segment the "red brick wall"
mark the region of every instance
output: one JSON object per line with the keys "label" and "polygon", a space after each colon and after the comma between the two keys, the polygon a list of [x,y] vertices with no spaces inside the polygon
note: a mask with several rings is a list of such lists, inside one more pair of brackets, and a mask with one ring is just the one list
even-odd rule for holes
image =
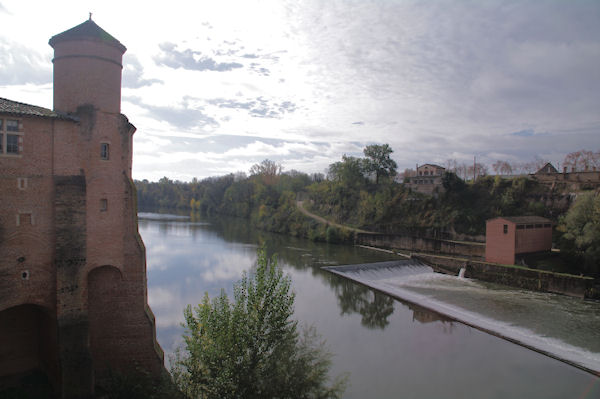
{"label": "red brick wall", "polygon": [[[514,264],[515,260],[515,245],[516,225],[505,220],[501,219],[493,219],[486,222],[486,243],[485,258],[487,262],[506,264]],[[507,233],[504,233],[504,225],[507,225]]]}
{"label": "red brick wall", "polygon": [[104,111],[116,114],[120,113],[121,78],[122,64],[122,50],[115,46],[109,45],[100,40],[89,40],[65,41],[54,43],[54,109],[65,112],[75,112],[80,105],[90,104]]}
{"label": "red brick wall", "polygon": [[539,228],[523,229],[516,229],[516,247],[515,251],[517,254],[522,253],[529,253],[545,251],[550,251],[552,246],[552,227],[537,227]]}

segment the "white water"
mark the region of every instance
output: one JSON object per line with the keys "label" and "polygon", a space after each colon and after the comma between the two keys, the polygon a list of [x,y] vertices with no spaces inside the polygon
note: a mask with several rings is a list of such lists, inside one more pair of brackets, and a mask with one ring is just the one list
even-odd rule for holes
{"label": "white water", "polygon": [[463,279],[464,279],[465,272],[465,268],[461,268],[459,271],[459,273],[458,278]]}
{"label": "white water", "polygon": [[463,323],[525,346],[547,355],[596,373],[600,373],[600,303],[586,302],[575,298],[503,288],[463,278],[463,268],[458,278],[433,272],[430,267],[413,260],[404,260],[366,265],[356,265],[324,268],[330,271],[405,301],[417,304]]}

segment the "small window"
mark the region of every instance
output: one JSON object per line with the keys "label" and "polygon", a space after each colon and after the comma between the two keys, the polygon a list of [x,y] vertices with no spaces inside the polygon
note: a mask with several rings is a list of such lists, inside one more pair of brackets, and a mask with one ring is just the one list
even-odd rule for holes
{"label": "small window", "polygon": [[100,199],[100,211],[102,212],[106,212],[108,207],[108,204],[107,199]]}
{"label": "small window", "polygon": [[6,123],[6,131],[13,132],[18,132],[19,130],[19,124],[18,120],[7,120]]}
{"label": "small window", "polygon": [[17,188],[20,190],[25,190],[27,187],[28,183],[28,179],[26,178],[17,178]]}
{"label": "small window", "polygon": [[17,216],[17,226],[25,226],[32,225],[32,217],[31,213],[19,213]]}
{"label": "small window", "polygon": [[[9,154],[19,154],[19,136],[17,135],[7,134],[6,143],[6,153]],[[8,125],[7,123],[7,127],[8,129]]]}
{"label": "small window", "polygon": [[527,224],[526,227],[526,229],[533,229],[534,227],[534,225],[532,224]]}
{"label": "small window", "polygon": [[551,224],[550,223],[546,223],[545,225],[544,223],[544,228],[551,228]]}
{"label": "small window", "polygon": [[506,234],[508,233],[508,226],[509,225],[505,224],[503,226],[503,233]]}
{"label": "small window", "polygon": [[109,158],[109,144],[107,143],[101,143],[101,147],[100,154],[102,160],[108,160]]}
{"label": "small window", "polygon": [[516,228],[520,230],[521,229],[525,229],[525,225],[521,224],[522,225],[517,225],[517,226]]}
{"label": "small window", "polygon": [[544,226],[541,224],[535,224],[535,228],[541,228]]}

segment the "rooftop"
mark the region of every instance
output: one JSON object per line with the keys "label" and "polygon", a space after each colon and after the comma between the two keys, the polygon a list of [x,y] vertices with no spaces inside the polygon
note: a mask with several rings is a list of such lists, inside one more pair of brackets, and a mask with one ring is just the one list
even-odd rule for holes
{"label": "rooftop", "polygon": [[96,24],[91,18],[81,24],[54,36],[49,40],[49,44],[53,47],[57,42],[67,41],[87,39],[103,41],[107,44],[112,45],[118,48],[123,52],[126,52],[126,47],[122,44],[119,41]]}
{"label": "rooftop", "polygon": [[546,218],[538,216],[508,216],[504,217],[498,217],[498,219],[503,219],[512,222],[516,224],[524,224],[547,223],[552,223],[552,221]]}
{"label": "rooftop", "polygon": [[39,117],[72,120],[76,121],[76,118],[66,114],[58,113],[52,110],[42,107],[37,106],[14,101],[0,97],[0,113],[9,114],[17,116],[35,116]]}

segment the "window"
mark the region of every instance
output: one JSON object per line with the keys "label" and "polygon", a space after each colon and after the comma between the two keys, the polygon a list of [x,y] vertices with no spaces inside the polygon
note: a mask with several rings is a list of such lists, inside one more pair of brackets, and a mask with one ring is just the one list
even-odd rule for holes
{"label": "window", "polygon": [[541,224],[535,224],[535,228],[541,228],[544,226]]}
{"label": "window", "polygon": [[26,178],[17,178],[17,188],[20,190],[24,190],[27,188],[28,184],[28,179]]}
{"label": "window", "polygon": [[107,200],[108,199],[100,199],[100,211],[102,212],[106,212],[108,207]]}
{"label": "window", "polygon": [[546,223],[545,225],[544,223],[544,228],[551,228],[551,224],[550,223]]}
{"label": "window", "polygon": [[101,143],[101,145],[100,156],[102,160],[108,160],[109,158],[109,144],[107,143]]}
{"label": "window", "polygon": [[509,225],[505,224],[503,226],[503,233],[506,234],[508,233],[508,226]]}
{"label": "window", "polygon": [[517,225],[517,226],[516,228],[520,230],[521,229],[525,229],[525,225],[521,224],[522,225]]}
{"label": "window", "polygon": [[32,225],[33,223],[32,214],[30,213],[19,213],[17,216],[17,226],[25,226]]}
{"label": "window", "polygon": [[19,155],[22,151],[22,134],[19,130],[19,121],[14,119],[0,119],[0,155]]}

